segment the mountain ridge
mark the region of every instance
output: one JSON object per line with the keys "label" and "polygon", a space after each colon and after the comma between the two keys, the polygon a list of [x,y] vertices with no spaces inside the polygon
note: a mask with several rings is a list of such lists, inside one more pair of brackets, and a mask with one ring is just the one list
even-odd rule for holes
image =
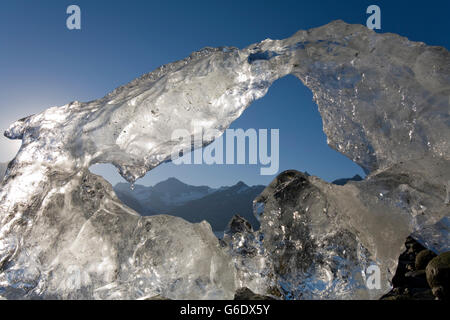
{"label": "mountain ridge", "polygon": [[190,222],[200,222],[206,219],[215,231],[224,231],[228,223],[235,214],[239,214],[249,221],[256,230],[259,226],[259,223],[253,214],[253,199],[261,193],[265,186],[261,185],[249,186],[244,181],[239,181],[235,184],[230,186],[224,186],[217,188],[213,188],[206,186],[193,186],[185,183],[173,177],[171,177],[152,186],[135,185],[133,191],[128,183],[119,183],[114,186],[114,190],[121,201],[142,215],[145,216],[161,214],[167,214],[181,217]]}

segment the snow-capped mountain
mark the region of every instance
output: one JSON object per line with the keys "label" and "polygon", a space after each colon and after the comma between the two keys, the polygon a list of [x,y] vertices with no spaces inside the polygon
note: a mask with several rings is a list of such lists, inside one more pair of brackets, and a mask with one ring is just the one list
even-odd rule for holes
{"label": "snow-capped mountain", "polygon": [[169,214],[181,217],[191,222],[199,222],[206,219],[212,226],[213,230],[220,231],[224,230],[234,214],[239,214],[248,220],[254,227],[258,227],[259,223],[253,215],[252,201],[263,191],[264,186],[249,186],[242,182],[239,182],[232,186],[226,186],[215,189],[207,186],[193,186],[184,183],[175,178],[170,178],[150,187],[136,185],[133,190],[128,183],[120,183],[115,186],[114,189],[119,199],[127,205],[143,215]]}
{"label": "snow-capped mountain", "polygon": [[130,184],[126,183],[117,183],[114,189],[119,198],[129,206],[144,215],[149,215],[166,213],[175,206],[184,204],[189,201],[201,198],[215,191],[216,190],[206,186],[194,186],[188,185],[174,178],[170,178],[166,180],[149,187],[141,185],[135,185],[134,189],[130,188]]}

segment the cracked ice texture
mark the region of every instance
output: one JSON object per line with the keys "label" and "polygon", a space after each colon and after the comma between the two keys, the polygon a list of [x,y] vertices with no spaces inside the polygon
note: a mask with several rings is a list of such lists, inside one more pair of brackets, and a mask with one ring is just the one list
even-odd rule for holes
{"label": "cracked ice texture", "polygon": [[[75,296],[91,297],[109,282],[112,292],[118,270],[111,273],[111,278],[100,278],[108,274],[109,260],[101,260],[102,255],[115,256],[117,269],[128,271],[130,279],[140,277],[140,271],[125,268],[129,255],[137,250],[137,235],[124,229],[137,219],[131,210],[114,207],[94,220],[94,208],[85,207],[86,203],[99,203],[100,209],[118,201],[109,194],[101,197],[94,193],[82,202],[66,196],[83,185],[79,175],[86,175],[87,168],[96,163],[113,163],[128,181],[133,182],[159,164],[170,159],[170,155],[190,147],[184,140],[171,140],[173,129],[185,129],[194,136],[199,128],[225,130],[254,100],[262,97],[274,81],[288,74],[296,75],[312,92],[322,117],[328,144],[360,165],[369,174],[367,180],[339,187],[315,179],[315,184],[325,199],[332,202],[341,227],[355,236],[382,268],[383,279],[389,279],[406,236],[436,222],[448,213],[450,134],[449,124],[450,56],[446,49],[412,41],[394,34],[378,34],[362,26],[337,21],[319,28],[299,32],[284,40],[268,39],[240,50],[233,48],[205,48],[180,61],[163,66],[117,89],[101,99],[85,103],[74,102],[61,107],[54,107],[16,122],[4,133],[8,138],[22,139],[22,146],[9,168],[0,192],[0,249],[1,289],[21,295],[50,295],[50,282],[66,273],[69,265],[63,257],[74,239],[70,234],[93,230],[105,243],[105,254],[99,249],[86,251],[82,258],[93,265],[81,267],[88,272],[85,288]],[[230,297],[233,288],[224,286],[230,274],[218,280],[211,275],[203,292],[206,270],[199,276],[203,280],[190,282],[187,273],[180,278],[192,284],[193,299],[215,296]],[[210,238],[200,256],[221,256]],[[159,221],[141,235],[148,241],[155,240],[153,232],[165,224]],[[160,277],[162,291],[172,286],[167,274]],[[53,206],[58,198],[60,208],[50,220],[48,206]],[[139,253],[143,265],[151,265],[152,257]],[[125,297],[137,297],[129,289],[116,289]],[[58,297],[73,294],[68,288],[53,293]],[[152,291],[155,284],[144,283],[141,292]],[[175,253],[169,260],[179,267],[182,263]],[[58,238],[69,240],[60,244],[62,251],[54,250]],[[190,240],[198,231],[186,231],[186,240]],[[109,223],[115,225],[118,231],[114,233],[106,227]],[[63,221],[69,218],[79,222],[70,226]],[[172,297],[180,297],[178,289],[174,289]],[[154,255],[171,254],[167,252],[154,251]],[[211,268],[217,271],[217,264],[210,262]],[[185,224],[183,229],[192,230],[193,226]],[[155,263],[156,268],[165,265],[160,261]],[[194,148],[202,142],[195,141]]]}

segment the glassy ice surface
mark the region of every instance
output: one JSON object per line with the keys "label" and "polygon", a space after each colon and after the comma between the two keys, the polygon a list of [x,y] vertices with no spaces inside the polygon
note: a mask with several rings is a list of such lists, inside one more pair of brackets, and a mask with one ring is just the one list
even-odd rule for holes
{"label": "glassy ice surface", "polygon": [[5,163],[0,163],[0,181],[2,180],[6,172],[7,166],[7,164]]}
{"label": "glassy ice surface", "polygon": [[368,290],[366,285],[369,279],[366,273],[371,265],[377,265],[370,253],[364,246],[356,233],[350,231],[345,215],[341,214],[333,199],[324,191],[329,185],[319,179],[294,170],[282,172],[255,200],[255,211],[261,223],[261,229],[257,232],[246,230],[226,233],[224,240],[229,244],[238,272],[236,285],[250,288],[255,292],[268,294],[285,299],[364,299],[375,298],[389,288],[386,269],[381,275],[380,287]]}
{"label": "glassy ice surface", "polygon": [[425,246],[433,251],[437,254],[440,254],[445,252],[450,251],[450,218],[448,215],[442,219],[435,224],[423,227],[422,229],[412,234],[412,236]]}
{"label": "glassy ice surface", "polygon": [[[9,298],[143,298],[158,294],[173,298],[231,298],[237,285],[246,285],[262,293],[277,294],[287,298],[375,298],[387,290],[405,239],[410,234],[437,222],[449,214],[450,152],[449,137],[450,55],[446,49],[415,42],[394,34],[378,34],[362,26],[337,21],[319,28],[299,32],[284,40],[268,39],[240,50],[233,48],[205,48],[180,61],[165,65],[115,90],[103,98],[85,103],[76,101],[61,107],[54,107],[15,122],[4,134],[10,139],[22,139],[22,145],[6,174],[0,192],[0,295]],[[254,100],[263,97],[274,80],[289,74],[298,77],[312,92],[321,114],[329,145],[359,164],[368,175],[364,181],[335,186],[314,177],[278,177],[258,200],[263,206],[261,233],[248,243],[260,251],[259,261],[241,255],[239,250],[221,247],[206,223],[193,225],[179,219],[165,216],[143,218],[119,202],[106,181],[89,173],[87,168],[97,163],[113,163],[125,179],[132,182],[180,151],[191,147],[191,142],[171,138],[174,129],[186,129],[193,137],[201,130],[216,129],[222,133]],[[381,269],[382,289],[373,291],[363,286],[364,268],[373,262]],[[194,141],[194,147],[201,147],[202,141]]]}

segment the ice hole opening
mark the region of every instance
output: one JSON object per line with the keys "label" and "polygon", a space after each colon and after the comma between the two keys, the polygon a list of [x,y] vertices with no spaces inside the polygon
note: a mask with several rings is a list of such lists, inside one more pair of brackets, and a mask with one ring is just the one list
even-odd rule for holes
{"label": "ice hole opening", "polygon": [[[267,129],[269,138],[271,129],[279,129],[279,169],[274,175],[260,175],[261,163],[249,164],[249,146],[246,138],[246,164],[237,164],[235,151],[235,164],[194,164],[193,152],[205,152],[211,145],[184,155],[192,158],[192,163],[177,165],[170,163],[164,163],[148,172],[146,176],[137,181],[133,188],[118,173],[116,168],[109,164],[94,165],[90,168],[93,173],[101,175],[112,184],[117,195],[122,202],[142,215],[168,214],[181,217],[190,222],[199,222],[206,220],[217,235],[223,234],[233,216],[238,214],[250,222],[254,230],[259,229],[259,223],[253,213],[253,199],[280,173],[286,170],[293,169],[317,176],[328,182],[343,185],[349,180],[362,180],[365,176],[364,170],[351,160],[327,145],[327,138],[323,131],[322,119],[312,96],[312,92],[300,80],[293,76],[287,76],[274,82],[264,97],[252,103],[241,116],[232,123],[229,129],[256,129]],[[268,141],[269,153],[272,151]],[[224,153],[226,143],[224,140]]]}

